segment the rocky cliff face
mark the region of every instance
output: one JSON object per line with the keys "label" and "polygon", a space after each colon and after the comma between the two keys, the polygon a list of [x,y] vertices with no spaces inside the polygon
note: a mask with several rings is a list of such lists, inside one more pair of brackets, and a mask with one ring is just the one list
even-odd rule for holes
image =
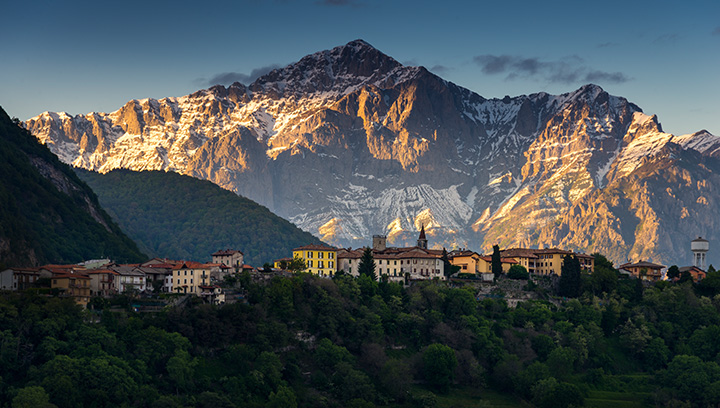
{"label": "rocky cliff face", "polygon": [[412,243],[422,224],[437,245],[488,249],[495,241],[507,246],[559,246],[591,252],[607,252],[617,262],[629,257],[684,264],[690,240],[702,234],[716,248],[720,242],[710,219],[719,211],[712,188],[720,152],[720,139],[704,131],[678,137],[663,132],[656,118],[643,114],[639,107],[592,84],[563,95],[536,94],[502,99],[486,99],[418,67],[404,66],[361,40],[307,56],[297,63],[271,72],[249,85],[216,86],[181,98],[134,100],[115,112],[74,116],[45,112],[24,125],[66,162],[102,173],[116,168],[168,170],[203,178],[259,202],[321,238],[336,245],[367,245],[372,234],[387,234],[392,244]]}

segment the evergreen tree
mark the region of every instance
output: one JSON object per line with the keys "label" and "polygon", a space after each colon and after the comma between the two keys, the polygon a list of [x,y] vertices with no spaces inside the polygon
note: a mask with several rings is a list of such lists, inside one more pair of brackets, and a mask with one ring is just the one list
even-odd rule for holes
{"label": "evergreen tree", "polygon": [[493,246],[493,253],[491,259],[491,269],[495,279],[497,279],[502,273],[502,265],[499,246],[497,244]]}
{"label": "evergreen tree", "polygon": [[561,274],[559,282],[558,291],[561,296],[572,297],[578,297],[581,293],[582,280],[581,279],[581,267],[578,258],[571,254],[567,254],[563,259],[563,263],[561,269]]}
{"label": "evergreen tree", "polygon": [[297,256],[295,256],[292,261],[290,261],[287,265],[287,269],[290,271],[294,273],[298,273],[303,271],[307,269],[307,265],[304,259]]}
{"label": "evergreen tree", "polygon": [[360,261],[358,270],[360,276],[369,276],[373,280],[378,280],[375,272],[375,266],[373,254],[371,248],[366,247]]}
{"label": "evergreen tree", "polygon": [[452,264],[450,263],[447,251],[444,247],[441,258],[444,264],[444,274],[447,278],[454,274],[460,270],[460,267]]}
{"label": "evergreen tree", "polygon": [[675,265],[673,265],[668,268],[667,275],[668,278],[671,279],[679,278],[680,277],[680,273],[679,268]]}

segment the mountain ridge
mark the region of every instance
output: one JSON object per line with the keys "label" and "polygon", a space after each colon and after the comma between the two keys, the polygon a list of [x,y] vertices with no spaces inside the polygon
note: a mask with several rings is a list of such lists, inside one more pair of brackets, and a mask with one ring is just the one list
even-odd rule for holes
{"label": "mountain ridge", "polygon": [[[173,171],[213,181],[222,187],[251,198],[317,236],[336,245],[365,245],[372,234],[386,234],[399,244],[410,242],[422,223],[431,225],[428,232],[438,245],[489,248],[494,242],[525,246],[556,245],[564,241],[541,229],[565,218],[574,205],[634,173],[671,143],[713,160],[720,154],[720,139],[706,132],[677,136],[664,133],[656,116],[644,114],[640,107],[591,83],[559,96],[542,92],[492,100],[445,80],[421,67],[406,67],[363,41],[357,41],[307,56],[296,63],[272,71],[249,85],[214,86],[180,98],[133,100],[114,113],[74,116],[46,113],[27,121],[24,125],[68,162],[83,168],[105,172],[115,168]],[[657,249],[650,251],[629,250],[612,258],[617,262],[636,253],[653,253],[657,263],[680,257],[680,244],[669,246],[624,232],[622,241]],[[716,245],[719,237],[698,225],[697,231]],[[593,251],[591,235],[577,241],[589,243],[573,249]],[[696,236],[681,236],[675,240],[688,242]],[[602,228],[583,234],[606,233]],[[672,223],[670,214],[661,222]]]}
{"label": "mountain ridge", "polygon": [[144,256],[138,249],[135,243],[126,236],[99,204],[92,190],[75,175],[72,170],[17,123],[11,120],[4,110],[0,108],[0,221],[0,266],[38,266],[45,263],[71,263],[107,257],[120,262],[138,262],[144,260]]}

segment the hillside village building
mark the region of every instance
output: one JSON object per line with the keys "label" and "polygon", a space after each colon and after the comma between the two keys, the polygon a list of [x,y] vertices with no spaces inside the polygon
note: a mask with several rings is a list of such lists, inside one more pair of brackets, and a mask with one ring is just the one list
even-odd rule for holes
{"label": "hillside village building", "polygon": [[227,249],[218,251],[212,254],[212,263],[217,264],[222,264],[232,269],[233,272],[240,272],[244,263],[244,254],[240,251]]}
{"label": "hillside village building", "polygon": [[[403,248],[393,247],[387,247],[387,241],[385,236],[377,235],[373,237],[373,244],[372,251],[376,276],[379,278],[386,274],[390,281],[403,282],[407,280],[424,280],[437,278],[441,280],[445,280],[444,269],[444,264],[441,258],[443,251],[427,249],[427,241],[423,225],[416,246]],[[338,253],[338,270],[342,270],[353,276],[359,276],[359,267],[364,248],[353,249],[341,249]]]}
{"label": "hillside village building", "polygon": [[77,304],[86,307],[89,302],[91,294],[90,291],[90,282],[91,278],[87,276],[70,272],[72,273],[59,274],[52,277],[51,282],[51,288],[60,290],[60,296],[73,298]]}
{"label": "hillside village building", "polygon": [[293,249],[293,259],[295,257],[304,259],[306,263],[306,271],[313,274],[326,277],[332,277],[337,271],[337,256],[338,248],[314,244],[300,247]]}
{"label": "hillside village building", "polygon": [[624,271],[636,278],[640,278],[640,279],[654,282],[663,279],[662,269],[666,266],[644,261],[640,261],[635,263],[628,263],[620,265],[618,269],[622,272]]}
{"label": "hillside village building", "polygon": [[194,294],[199,295],[201,292],[200,286],[206,286],[210,285],[210,266],[206,264],[195,262],[183,262],[173,266],[173,290],[175,293],[188,294]]}
{"label": "hillside village building", "polygon": [[[480,275],[481,279],[485,281],[493,281],[492,266],[492,256],[484,256],[472,251],[462,249],[460,250],[454,250],[448,253],[448,259],[451,264],[460,267],[459,273],[474,273]],[[507,273],[512,265],[518,264],[517,259],[510,257],[501,257],[501,265],[504,273]]]}
{"label": "hillside village building", "polygon": [[40,277],[39,268],[11,268],[0,272],[0,290],[10,290],[14,291],[19,290],[24,290],[34,286],[37,281]]}
{"label": "hillside village building", "polygon": [[594,270],[594,257],[583,253],[576,253],[555,248],[541,249],[514,248],[500,251],[502,257],[512,258],[516,260],[518,264],[526,268],[529,273],[541,275],[553,275],[560,276],[564,257],[567,255],[573,255],[578,258],[582,270],[588,272]]}

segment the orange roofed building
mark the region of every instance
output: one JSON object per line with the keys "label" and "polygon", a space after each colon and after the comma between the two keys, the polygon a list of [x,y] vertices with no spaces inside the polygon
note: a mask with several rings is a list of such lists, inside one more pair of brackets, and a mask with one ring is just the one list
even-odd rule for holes
{"label": "orange roofed building", "polygon": [[662,271],[665,267],[664,265],[656,264],[644,261],[640,261],[635,263],[628,263],[620,265],[618,269],[627,271],[636,278],[655,282],[663,278]]}

